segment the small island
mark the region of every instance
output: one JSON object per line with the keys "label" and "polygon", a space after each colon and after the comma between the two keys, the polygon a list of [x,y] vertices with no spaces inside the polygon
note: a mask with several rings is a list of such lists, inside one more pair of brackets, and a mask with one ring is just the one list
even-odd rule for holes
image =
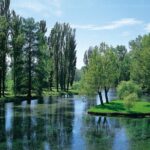
{"label": "small island", "polygon": [[88,112],[89,114],[110,116],[115,116],[132,117],[150,117],[150,103],[148,102],[144,102],[142,101],[136,102],[134,106],[133,107],[129,109],[124,106],[124,104],[123,100],[114,100],[109,103],[102,106],[103,105],[98,105],[93,107],[88,110]]}

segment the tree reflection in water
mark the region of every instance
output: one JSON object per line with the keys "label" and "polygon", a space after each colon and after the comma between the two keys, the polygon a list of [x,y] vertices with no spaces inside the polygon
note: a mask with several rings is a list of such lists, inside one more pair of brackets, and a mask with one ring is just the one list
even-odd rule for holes
{"label": "tree reflection in water", "polygon": [[148,118],[135,119],[131,118],[106,117],[89,115],[86,113],[88,108],[96,104],[96,100],[91,99],[86,99],[82,100],[82,97],[78,96],[73,98],[65,96],[63,97],[46,97],[42,99],[36,100],[32,100],[29,105],[26,100],[20,104],[11,103],[1,104],[0,111],[0,150],[6,150],[4,149],[13,150],[27,150],[32,149],[51,150],[93,150],[97,149],[108,150],[149,150],[150,144],[150,119]]}
{"label": "tree reflection in water", "polygon": [[[57,100],[50,98],[46,98],[42,100],[43,102],[40,101],[41,104],[38,104],[38,100],[33,100],[29,106],[27,103],[27,101],[23,101],[19,107],[13,108],[13,103],[7,103],[5,109],[5,117],[0,118],[1,126],[0,132],[2,133],[0,137],[0,149],[9,149],[7,150],[16,149],[22,149],[26,150],[31,149],[42,149],[46,150],[51,149],[69,149],[69,145],[71,145],[72,127],[72,122],[74,117],[72,112],[74,112],[74,106],[73,101],[65,101],[61,99],[59,101],[58,97]],[[5,118],[5,131],[3,126],[3,119]],[[1,110],[1,116],[3,116],[2,109]],[[6,141],[5,143],[5,139],[6,137]],[[51,104],[52,106],[48,105]]]}

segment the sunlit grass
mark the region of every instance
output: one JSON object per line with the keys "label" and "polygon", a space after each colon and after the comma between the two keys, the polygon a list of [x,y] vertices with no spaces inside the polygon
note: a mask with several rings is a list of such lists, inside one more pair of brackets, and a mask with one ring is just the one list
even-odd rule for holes
{"label": "sunlit grass", "polygon": [[132,113],[130,114],[135,113],[150,113],[150,102],[145,102],[141,101],[135,102],[134,106],[131,108],[130,109],[130,110],[125,107],[124,104],[123,100],[115,100],[113,101],[112,101],[108,104],[103,105],[105,106],[100,105],[93,107],[89,109],[89,112],[98,113]]}

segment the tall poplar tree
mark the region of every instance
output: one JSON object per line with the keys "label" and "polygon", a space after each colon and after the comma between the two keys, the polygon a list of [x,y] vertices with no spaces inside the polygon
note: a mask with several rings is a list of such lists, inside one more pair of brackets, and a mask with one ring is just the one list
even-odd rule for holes
{"label": "tall poplar tree", "polygon": [[3,36],[2,37],[0,49],[1,49],[1,61],[0,65],[1,63],[0,79],[0,89],[2,93],[3,96],[5,96],[5,89],[6,73],[7,69],[6,58],[8,53],[8,49],[9,33],[9,29],[10,13],[9,8],[10,4],[10,0],[1,0],[0,3],[0,16],[2,21],[1,23],[2,27],[1,25],[1,30],[0,32],[3,32]]}
{"label": "tall poplar tree", "polygon": [[76,67],[76,47],[75,34],[75,30],[70,27],[69,24],[62,24],[56,23],[54,27],[51,31],[49,39],[49,45],[51,54],[52,53],[54,64],[54,73],[55,83],[57,91],[58,91],[59,87],[64,91],[69,90],[69,86],[72,86],[74,79]]}
{"label": "tall poplar tree", "polygon": [[22,81],[24,76],[23,70],[24,64],[23,57],[23,53],[24,39],[25,38],[23,30],[22,18],[19,16],[13,11],[12,10],[11,25],[11,41],[12,49],[11,53],[12,67],[13,86],[13,90],[15,95],[20,94],[21,92],[22,85]]}
{"label": "tall poplar tree", "polygon": [[37,58],[36,60],[37,52],[37,37],[38,25],[34,20],[33,18],[23,19],[23,29],[25,34],[25,38],[24,53],[24,59],[25,63],[24,70],[24,86],[26,93],[27,91],[27,96],[30,101],[31,97],[31,94],[34,89],[33,90],[34,86],[33,83],[35,83],[34,78],[33,78],[35,74],[35,69]]}
{"label": "tall poplar tree", "polygon": [[50,70],[49,66],[50,64],[48,47],[47,42],[47,38],[45,34],[46,34],[47,30],[46,26],[46,22],[42,20],[41,22],[40,20],[39,27],[37,35],[38,36],[37,40],[38,44],[37,59],[36,71],[36,75],[35,77],[37,80],[36,85],[37,93],[40,97],[42,95],[43,89],[44,88],[48,88],[48,83],[50,71],[48,70]]}

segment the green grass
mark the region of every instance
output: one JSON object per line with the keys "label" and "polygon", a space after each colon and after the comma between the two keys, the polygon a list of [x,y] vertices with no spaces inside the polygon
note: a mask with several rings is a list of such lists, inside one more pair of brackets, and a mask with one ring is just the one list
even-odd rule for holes
{"label": "green grass", "polygon": [[88,112],[92,114],[92,113],[95,114],[117,114],[115,115],[120,114],[128,115],[132,114],[130,115],[135,114],[149,114],[150,116],[150,102],[145,102],[141,101],[135,102],[135,104],[129,111],[124,105],[123,100],[114,100],[112,101],[108,104],[103,105],[105,106],[100,105],[93,107],[88,110]]}

